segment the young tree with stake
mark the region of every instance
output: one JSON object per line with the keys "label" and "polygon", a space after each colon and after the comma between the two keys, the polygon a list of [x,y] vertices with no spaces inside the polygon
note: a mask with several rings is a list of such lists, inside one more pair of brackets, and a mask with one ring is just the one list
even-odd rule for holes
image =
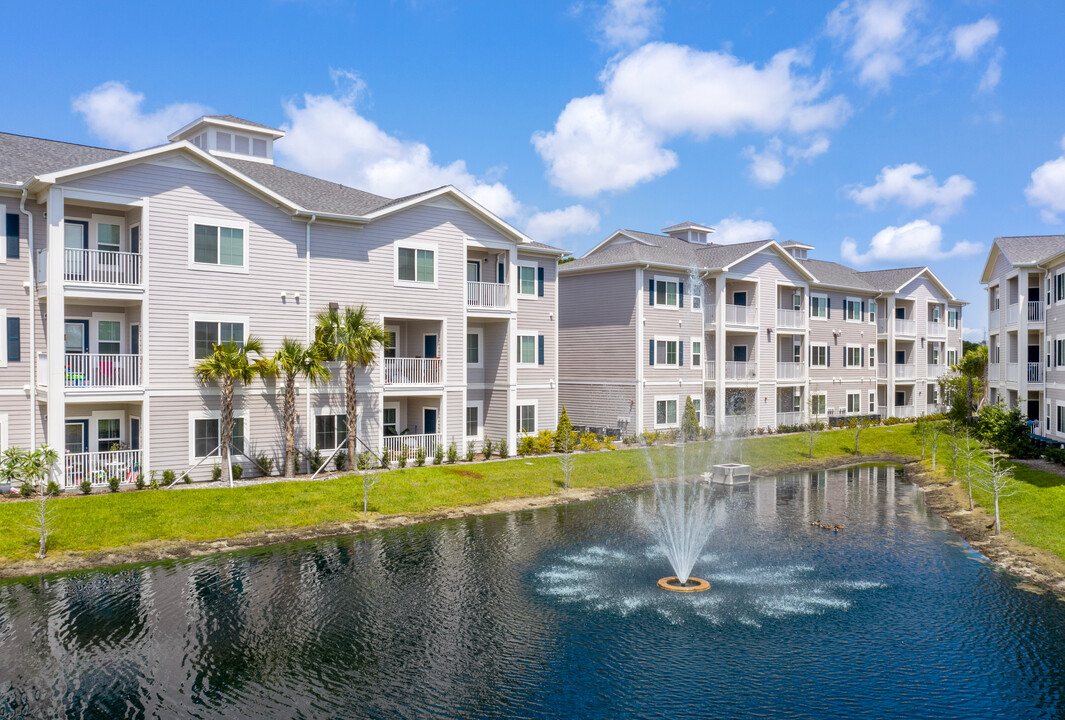
{"label": "young tree with stake", "polygon": [[990,458],[985,471],[980,478],[979,483],[982,488],[993,495],[994,507],[994,534],[998,536],[1001,532],[1000,505],[1000,499],[1011,496],[1022,490],[1024,486],[1014,477],[1014,469],[1003,461],[996,450],[990,450]]}

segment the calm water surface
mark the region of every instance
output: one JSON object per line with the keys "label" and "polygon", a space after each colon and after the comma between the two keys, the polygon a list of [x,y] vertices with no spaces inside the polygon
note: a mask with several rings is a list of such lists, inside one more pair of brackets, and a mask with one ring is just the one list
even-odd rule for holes
{"label": "calm water surface", "polygon": [[[922,504],[922,494],[891,467],[864,467],[759,480],[746,489],[719,488],[717,527],[694,573],[711,581],[711,591],[697,595],[666,594],[653,586],[670,569],[635,520],[653,501],[646,493],[579,505],[445,522],[360,536],[187,561],[0,584],[0,718],[236,718],[667,718],[750,717],[783,718],[1065,718],[1065,602],[1020,590],[1017,581],[981,559]],[[809,525],[815,519],[848,526],[837,534]]]}

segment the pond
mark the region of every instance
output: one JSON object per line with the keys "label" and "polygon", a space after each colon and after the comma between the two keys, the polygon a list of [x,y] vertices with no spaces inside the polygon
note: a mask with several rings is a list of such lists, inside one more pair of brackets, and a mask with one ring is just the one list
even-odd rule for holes
{"label": "pond", "polygon": [[[691,718],[754,716],[782,718],[1063,717],[1065,711],[1065,602],[1029,591],[979,556],[923,504],[923,495],[892,466],[863,466],[757,480],[747,487],[715,487],[717,524],[693,574],[711,581],[711,590],[693,596],[664,592],[654,584],[671,569],[636,520],[654,499],[651,493],[623,495],[583,504],[420,525],[395,530],[191,560],[0,583],[0,717],[313,718]],[[837,533],[810,524],[815,520],[846,526]]]}

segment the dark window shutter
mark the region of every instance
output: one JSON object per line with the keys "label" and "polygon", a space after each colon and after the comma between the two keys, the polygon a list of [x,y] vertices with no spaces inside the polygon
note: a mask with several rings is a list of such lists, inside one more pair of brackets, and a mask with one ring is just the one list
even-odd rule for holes
{"label": "dark window shutter", "polygon": [[684,363],[683,361],[684,359],[684,342],[679,340],[678,345],[678,365],[683,367]]}
{"label": "dark window shutter", "polygon": [[130,253],[140,253],[140,226],[135,226],[130,229]]}
{"label": "dark window shutter", "polygon": [[545,336],[541,334],[538,337],[538,365],[545,365]]}
{"label": "dark window shutter", "polygon": [[538,267],[537,269],[538,297],[544,297],[545,283],[545,269],[542,267]]}
{"label": "dark window shutter", "polygon": [[653,306],[654,304],[655,286],[655,282],[653,278],[649,282],[649,305]]}
{"label": "dark window shutter", "polygon": [[20,241],[19,237],[20,219],[19,214],[6,214],[6,236],[7,240],[6,249],[6,258],[18,259],[20,254]]}
{"label": "dark window shutter", "polygon": [[8,362],[19,362],[21,359],[21,345],[20,318],[15,317],[11,318],[7,318],[7,358]]}
{"label": "dark window shutter", "polygon": [[829,296],[826,300],[826,319],[831,319],[831,299]]}
{"label": "dark window shutter", "polygon": [[678,291],[679,307],[684,308],[684,285],[682,282],[678,284]]}
{"label": "dark window shutter", "polygon": [[830,347],[826,347],[826,366],[831,366],[831,347],[829,346]]}
{"label": "dark window shutter", "polygon": [[505,283],[505,267],[504,263],[500,262],[497,268],[497,283],[501,284]]}
{"label": "dark window shutter", "polygon": [[866,350],[863,346],[861,349],[861,366],[865,367],[865,354]]}
{"label": "dark window shutter", "polygon": [[864,322],[866,319],[866,305],[865,300],[861,301],[861,320]]}
{"label": "dark window shutter", "polygon": [[655,355],[655,342],[653,339],[649,341],[650,345],[649,359],[649,363],[652,367],[654,365]]}

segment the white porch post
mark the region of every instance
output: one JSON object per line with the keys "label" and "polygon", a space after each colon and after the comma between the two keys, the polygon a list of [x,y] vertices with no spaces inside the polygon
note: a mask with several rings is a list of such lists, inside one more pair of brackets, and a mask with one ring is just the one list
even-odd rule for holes
{"label": "white porch post", "polygon": [[725,315],[726,291],[725,273],[719,273],[715,281],[715,316],[713,320],[715,331],[715,421],[717,431],[721,432],[724,428],[725,422],[725,402],[726,398],[725,381],[726,347]]}
{"label": "white porch post", "polygon": [[47,214],[47,293],[46,308],[47,316],[45,325],[46,339],[45,347],[48,355],[48,385],[46,441],[57,453],[60,458],[52,472],[52,477],[61,487],[65,485],[65,463],[63,459],[65,447],[65,393],[64,384],[65,320],[64,297],[64,198],[62,189],[54,186],[48,191]]}

